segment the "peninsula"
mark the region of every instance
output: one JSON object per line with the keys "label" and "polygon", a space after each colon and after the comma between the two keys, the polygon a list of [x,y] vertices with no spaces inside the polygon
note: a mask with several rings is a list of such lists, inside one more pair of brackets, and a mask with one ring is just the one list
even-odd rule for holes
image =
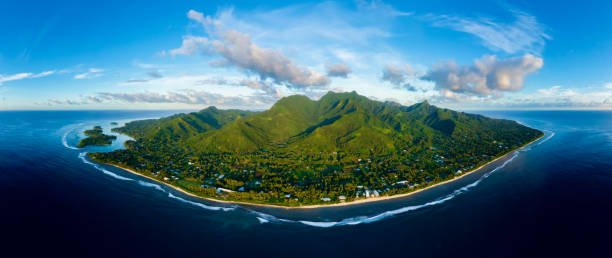
{"label": "peninsula", "polygon": [[105,153],[90,153],[89,157],[95,161],[120,167],[167,184],[196,196],[223,201],[295,207],[361,201],[402,195],[459,177],[539,138],[543,133],[510,120],[496,119],[436,107],[426,102],[405,106],[392,102],[382,102],[371,100],[354,92],[348,93],[330,92],[317,101],[298,95],[282,98],[268,110],[260,112],[236,110],[220,110],[214,107],[187,114],[179,114],[164,118],[134,121],[112,130],[135,138],[125,143],[126,149]]}

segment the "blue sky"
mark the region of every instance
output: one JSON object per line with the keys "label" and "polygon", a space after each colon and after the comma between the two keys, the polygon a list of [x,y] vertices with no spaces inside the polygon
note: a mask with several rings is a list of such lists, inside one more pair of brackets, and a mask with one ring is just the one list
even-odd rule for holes
{"label": "blue sky", "polygon": [[224,108],[264,109],[283,96],[301,93],[316,99],[328,91],[354,91],[377,100],[389,100],[408,105],[426,99],[440,106],[461,109],[612,109],[612,1],[352,1],[305,2],[287,1],[166,1],[103,1],[1,1],[0,7],[0,109],[197,109],[212,105]]}

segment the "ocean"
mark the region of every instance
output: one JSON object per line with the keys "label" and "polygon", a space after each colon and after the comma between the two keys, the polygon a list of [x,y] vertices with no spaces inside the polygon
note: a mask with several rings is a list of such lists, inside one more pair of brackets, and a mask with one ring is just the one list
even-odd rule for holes
{"label": "ocean", "polygon": [[86,152],[109,151],[119,148],[128,137],[122,135],[113,146],[79,149],[74,147],[85,129],[99,124],[109,131],[112,121],[121,124],[131,120],[169,115],[174,111],[1,111],[0,118],[0,248],[3,257],[51,256],[68,257],[195,257],[534,257],[610,257],[612,238],[612,111],[471,111],[492,117],[511,119],[546,132],[541,140],[461,179],[403,198],[349,206],[299,210],[251,207],[217,203],[193,198],[160,184],[113,167],[93,163],[84,156]]}

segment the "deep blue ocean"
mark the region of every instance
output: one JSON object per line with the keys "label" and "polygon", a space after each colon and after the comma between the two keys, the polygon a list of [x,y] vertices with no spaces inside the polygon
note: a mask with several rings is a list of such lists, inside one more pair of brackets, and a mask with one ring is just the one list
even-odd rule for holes
{"label": "deep blue ocean", "polygon": [[195,199],[151,181],[118,169],[92,163],[83,156],[85,152],[110,150],[122,147],[123,135],[112,147],[74,149],[83,129],[99,124],[109,131],[112,121],[121,124],[134,119],[158,117],[175,113],[168,111],[5,111],[0,114],[0,257],[252,257],[612,257],[612,111],[501,111],[477,112],[491,117],[512,119],[547,132],[546,136],[534,144],[459,180],[404,198],[360,205],[306,210],[292,210],[225,205]]}

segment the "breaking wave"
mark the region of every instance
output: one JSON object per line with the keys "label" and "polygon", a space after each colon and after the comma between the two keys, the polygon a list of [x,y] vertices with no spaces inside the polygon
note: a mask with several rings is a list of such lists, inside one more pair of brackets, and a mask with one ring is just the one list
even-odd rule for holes
{"label": "breaking wave", "polygon": [[100,171],[104,172],[103,173],[113,177],[117,179],[128,181],[133,181],[133,179],[121,176],[114,173],[105,169],[98,165],[86,159],[87,152],[81,152],[83,153],[79,153],[79,157],[83,162],[92,166]]}
{"label": "breaking wave", "polygon": [[62,138],[62,142],[63,146],[69,149],[77,150],[80,149],[73,146],[70,146],[67,141],[67,137],[69,133],[73,131],[75,129],[69,129],[63,134]]}
{"label": "breaking wave", "polygon": [[545,130],[551,134],[548,137],[541,141],[537,144],[538,146],[544,143],[549,140],[553,137],[555,136],[555,132],[553,131],[551,131]]}
{"label": "breaking wave", "polygon": [[209,210],[220,211],[218,210],[226,211],[230,211],[236,209],[236,207],[222,207],[205,205],[205,204],[198,202],[190,201],[174,195],[172,193],[168,193],[168,197],[179,200],[180,201],[186,203],[203,208]]}
{"label": "breaking wave", "polygon": [[165,191],[160,185],[139,180],[138,182],[141,186],[150,187],[160,191],[165,192]]}

